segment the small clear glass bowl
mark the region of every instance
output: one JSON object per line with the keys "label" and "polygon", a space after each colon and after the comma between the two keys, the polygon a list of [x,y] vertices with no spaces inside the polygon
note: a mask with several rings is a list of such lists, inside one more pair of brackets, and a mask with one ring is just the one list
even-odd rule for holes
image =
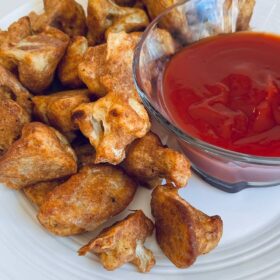
{"label": "small clear glass bowl", "polygon": [[[137,90],[145,106],[153,118],[154,118],[165,128],[173,133],[185,154],[191,160],[193,170],[207,182],[216,187],[227,192],[235,193],[247,188],[256,187],[266,187],[280,185],[280,158],[255,156],[234,152],[217,147],[189,135],[178,128],[168,115],[161,101],[162,87],[162,78],[166,64],[172,56],[169,48],[164,48],[164,40],[158,33],[158,28],[167,29],[176,43],[174,54],[189,44],[197,41],[203,38],[222,33],[236,32],[235,25],[228,27],[224,20],[225,10],[221,7],[216,6],[224,0],[186,0],[169,8],[156,18],[145,31],[141,40],[135,52],[133,69],[135,82]],[[273,29],[271,24],[267,29],[268,18],[266,18],[266,25],[262,24],[264,19],[261,15],[266,11],[261,11],[261,6],[260,9],[255,11],[253,18],[253,30],[280,32],[278,30]],[[234,23],[234,7],[230,12],[232,25]]]}

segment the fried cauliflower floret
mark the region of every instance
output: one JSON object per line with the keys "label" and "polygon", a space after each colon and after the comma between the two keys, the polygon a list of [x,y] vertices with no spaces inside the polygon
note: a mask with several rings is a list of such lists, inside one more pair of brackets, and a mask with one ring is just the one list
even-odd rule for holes
{"label": "fried cauliflower floret", "polygon": [[110,163],[116,165],[123,161],[125,157],[125,147],[138,138],[143,137],[150,129],[150,124],[149,117],[143,105],[137,100],[122,93],[110,92],[109,94],[95,102],[81,105],[74,110],[72,118],[75,123],[79,125],[80,129],[85,136],[89,138],[90,142],[96,151],[95,163]]}
{"label": "fried cauliflower floret", "polygon": [[164,254],[179,268],[186,268],[192,265],[196,260],[199,255],[208,253],[217,246],[222,236],[223,228],[223,222],[219,216],[210,217],[193,207],[178,195],[178,191],[171,185],[157,187],[152,194],[152,199],[151,203],[152,213],[155,218],[156,236],[157,241]]}
{"label": "fried cauliflower floret", "polygon": [[99,226],[124,210],[132,200],[136,191],[137,186],[122,170],[115,167],[103,165],[97,165],[93,166],[84,166],[77,174],[72,176],[69,180],[54,189],[49,197],[41,207],[38,216],[40,223],[49,231],[57,235],[64,236],[79,234],[88,231],[93,231]]}
{"label": "fried cauliflower floret", "polygon": [[0,155],[4,154],[13,143],[14,141],[18,139],[25,124],[27,124],[30,120],[30,116],[19,104],[14,101],[9,99],[3,100],[2,101],[0,96]]}
{"label": "fried cauliflower floret", "polygon": [[22,40],[23,39],[32,34],[32,32],[30,22],[28,17],[22,17],[17,21],[10,25],[7,31],[1,31],[0,29],[0,65],[4,66],[7,69],[11,71],[15,68],[15,65],[11,59],[2,54],[1,49],[16,44]]}
{"label": "fried cauliflower floret", "polygon": [[[177,8],[168,13],[166,16],[164,16],[160,22],[160,27],[166,29],[171,32],[173,33],[173,32],[180,36],[183,39],[189,38],[190,34],[189,28],[188,25],[188,21],[186,17],[186,13],[182,10],[182,7],[177,7]],[[158,1],[150,0],[143,0],[143,1],[147,8],[149,14],[152,19],[154,19],[158,16],[168,8],[173,5],[180,2],[180,0],[156,0]]]}
{"label": "fried cauliflower floret", "polygon": [[59,179],[57,180],[49,181],[45,182],[41,182],[27,187],[23,188],[23,191],[25,195],[31,202],[39,207],[46,201],[52,190],[54,190],[54,188],[61,184],[66,180],[64,179]]}
{"label": "fried cauliflower floret", "polygon": [[73,0],[44,0],[44,13],[40,15],[35,14],[37,13],[32,12],[29,16],[31,20],[32,28],[35,32],[40,32],[46,28],[47,26],[51,26],[60,29],[71,37],[82,35],[85,35],[87,30],[86,23],[86,18],[85,13],[82,6]]}
{"label": "fried cauliflower floret", "polygon": [[79,77],[78,72],[78,67],[82,60],[88,48],[88,42],[86,38],[81,36],[77,36],[79,37],[75,37],[69,45],[65,55],[60,64],[58,70],[58,75],[60,80],[63,85],[72,88],[78,88],[84,85],[83,84],[83,83]]}
{"label": "fried cauliflower floret", "polygon": [[66,140],[58,131],[41,123],[34,122],[25,125],[22,131],[22,135],[20,139],[13,143],[6,153],[0,158],[0,182],[6,184],[9,188],[16,189],[21,189],[25,187],[39,182],[51,180],[64,177],[76,173],[77,169],[76,156]]}
{"label": "fried cauliflower floret", "polygon": [[31,35],[24,38],[16,44],[2,47],[0,51],[1,55],[14,62],[17,66],[19,75],[19,79],[23,85],[34,93],[38,93],[44,90],[52,83],[56,68],[63,56],[68,45],[69,37],[62,32],[54,28],[47,27],[43,32],[35,35]]}
{"label": "fried cauliflower floret", "polygon": [[86,245],[79,250],[79,255],[85,255],[89,252],[95,253],[99,257],[101,262],[105,269],[112,271],[120,267],[126,263],[130,262],[137,266],[138,270],[141,272],[149,272],[156,262],[152,252],[144,247],[144,243],[147,237],[153,233],[154,226],[151,220],[146,217],[142,211],[139,210],[132,214],[131,214],[124,219],[105,229],[94,239],[92,240]]}
{"label": "fried cauliflower floret", "polygon": [[124,7],[119,6],[114,2],[110,0],[88,0],[88,27],[89,29],[88,38],[91,45],[103,43],[107,37],[109,33],[114,32],[119,32],[124,31],[129,32],[141,30],[149,24],[149,20],[147,15],[144,10],[138,8]]}
{"label": "fried cauliflower floret", "polygon": [[135,49],[141,37],[141,33],[132,33],[128,34],[124,32],[119,33],[113,33],[109,34],[107,44],[89,48],[85,55],[83,60],[79,66],[79,75],[82,81],[86,84],[90,91],[99,95],[99,96],[103,96],[110,91],[123,91],[132,92],[133,96],[138,94],[135,94],[135,89],[132,72],[133,58]]}
{"label": "fried cauliflower floret", "polygon": [[14,101],[19,105],[29,114],[31,114],[32,110],[32,105],[31,98],[32,96],[27,89],[25,89],[22,85],[16,78],[13,74],[0,65],[0,100],[10,99]]}
{"label": "fried cauliflower floret", "polygon": [[0,155],[6,152],[13,142],[19,138],[24,125],[30,122],[31,104],[31,96],[29,92],[22,86],[14,76],[14,75],[0,65]]}
{"label": "fried cauliflower floret", "polygon": [[238,0],[238,6],[239,12],[237,20],[237,28],[236,26],[237,31],[245,31],[249,29],[250,27],[250,22],[253,15],[254,9],[256,2],[255,0]]}
{"label": "fried cauliflower floret", "polygon": [[159,137],[153,133],[149,132],[147,135],[140,139],[135,140],[129,147],[126,154],[127,154],[126,158],[123,163],[123,166],[128,174],[138,179],[140,182],[145,184],[152,188],[161,183],[163,178],[172,183],[179,188],[185,186],[191,176],[190,163],[182,154],[178,152],[163,146]]}
{"label": "fried cauliflower floret", "polygon": [[34,109],[34,115],[40,120],[45,123],[55,127],[61,132],[64,133],[72,132],[80,128],[72,122],[71,118],[73,110],[82,104],[90,102],[88,90],[73,90],[69,91],[59,92],[51,95],[43,96],[39,96],[33,97]]}

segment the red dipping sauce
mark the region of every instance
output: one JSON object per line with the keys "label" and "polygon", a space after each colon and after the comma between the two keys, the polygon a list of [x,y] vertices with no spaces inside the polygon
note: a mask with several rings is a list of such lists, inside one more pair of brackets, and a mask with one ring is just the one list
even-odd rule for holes
{"label": "red dipping sauce", "polygon": [[237,152],[260,156],[280,157],[280,36],[259,33],[247,32],[245,33],[236,33],[214,37],[194,44],[182,50],[171,59],[166,68],[163,79],[163,94],[161,98],[169,116],[179,128],[188,134],[214,145]]}

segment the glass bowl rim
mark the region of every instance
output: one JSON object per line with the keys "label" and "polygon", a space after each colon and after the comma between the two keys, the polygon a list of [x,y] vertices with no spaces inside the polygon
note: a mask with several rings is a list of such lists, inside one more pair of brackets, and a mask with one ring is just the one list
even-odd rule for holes
{"label": "glass bowl rim", "polygon": [[161,19],[169,13],[174,9],[187,3],[192,0],[182,0],[168,8],[155,18],[149,25],[143,33],[141,38],[136,48],[134,53],[133,64],[133,80],[139,95],[144,105],[148,110],[151,115],[162,125],[174,134],[180,139],[192,146],[193,146],[207,153],[217,155],[224,157],[229,158],[236,161],[262,165],[280,165],[280,157],[270,157],[256,156],[248,154],[236,152],[219,147],[208,143],[192,136],[184,132],[173,124],[156,109],[146,96],[145,92],[141,86],[139,81],[141,80],[140,74],[140,62],[141,52],[146,41],[150,34],[157,25]]}

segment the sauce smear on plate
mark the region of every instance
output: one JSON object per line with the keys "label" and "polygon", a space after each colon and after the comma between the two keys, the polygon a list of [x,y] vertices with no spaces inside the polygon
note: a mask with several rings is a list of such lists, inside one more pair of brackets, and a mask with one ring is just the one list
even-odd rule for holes
{"label": "sauce smear on plate", "polygon": [[171,119],[186,133],[214,145],[233,151],[254,155],[280,157],[280,37],[268,34],[249,32],[218,36],[204,40],[185,48],[171,59],[166,68],[163,79],[163,92],[162,101]]}

